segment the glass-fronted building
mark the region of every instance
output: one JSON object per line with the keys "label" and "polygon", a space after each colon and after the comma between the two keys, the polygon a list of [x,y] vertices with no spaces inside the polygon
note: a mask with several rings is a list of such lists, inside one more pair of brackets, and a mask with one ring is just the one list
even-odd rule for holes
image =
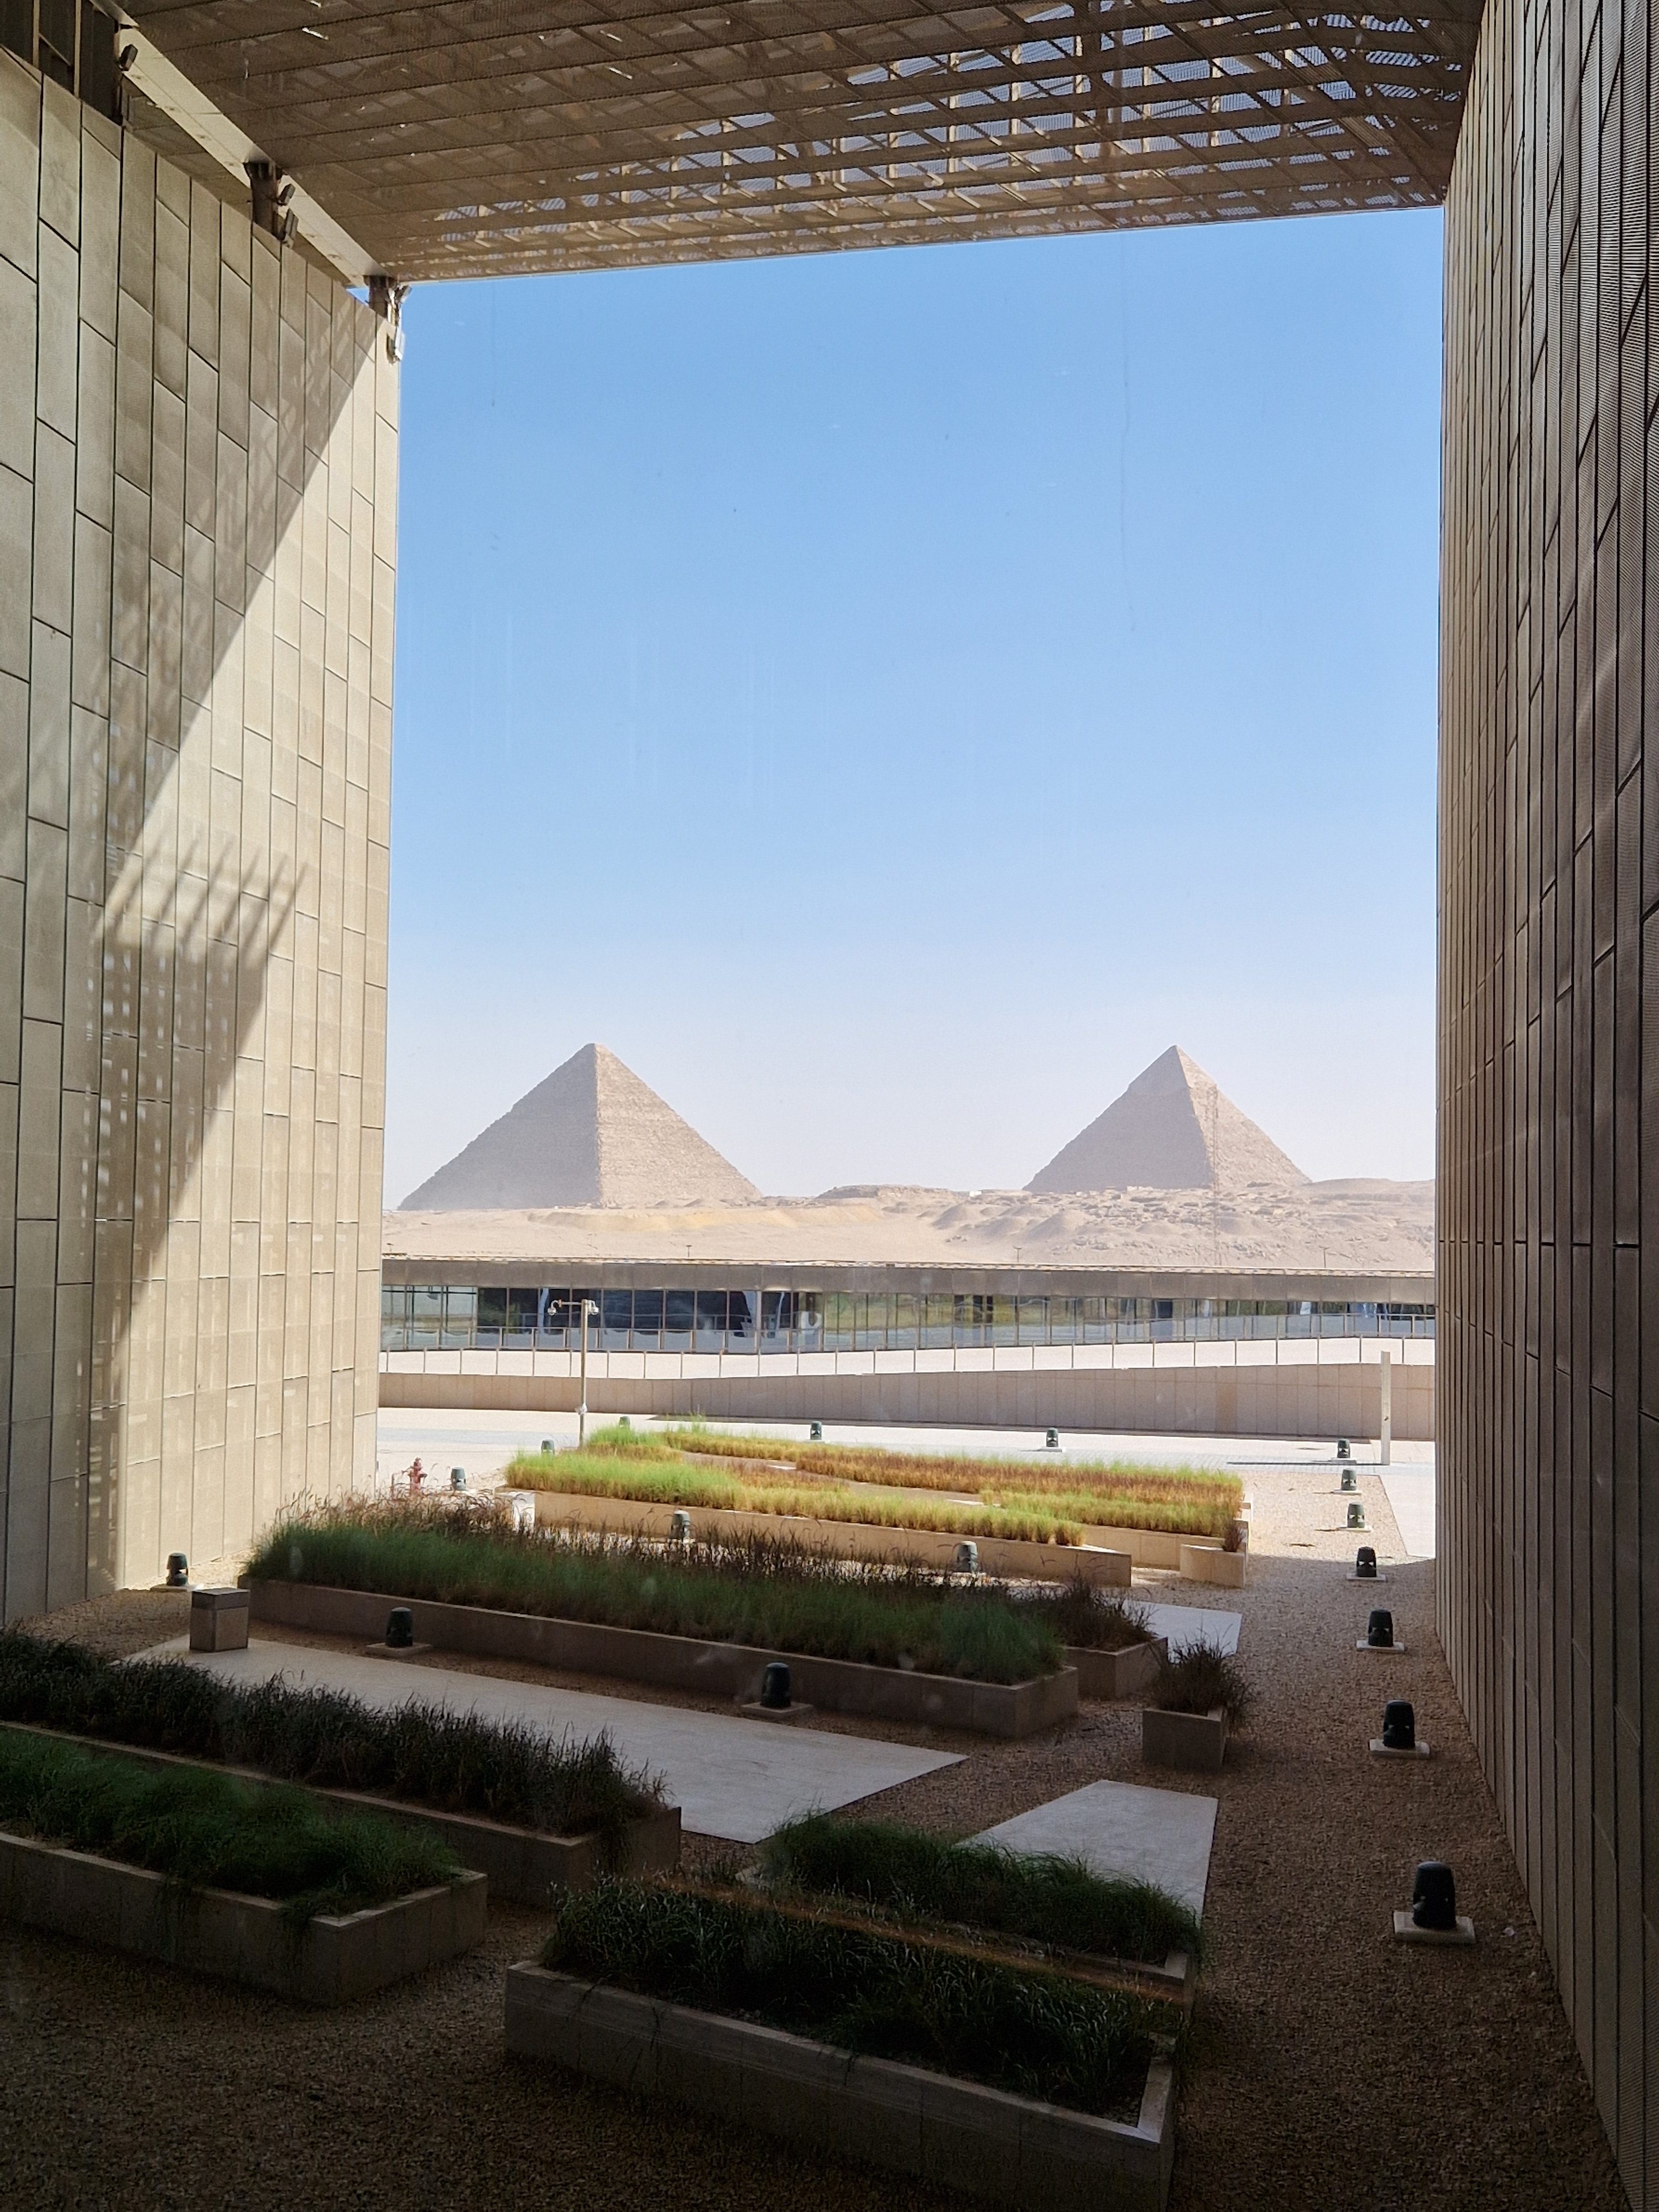
{"label": "glass-fronted building", "polygon": [[1433,1337],[1434,1306],[1420,1298],[1257,1297],[933,1291],[738,1287],[730,1282],[678,1287],[386,1283],[380,1297],[382,1350],[575,1350],[580,1342],[582,1303],[590,1302],[587,1341],[591,1351],[759,1354],[1321,1338]]}

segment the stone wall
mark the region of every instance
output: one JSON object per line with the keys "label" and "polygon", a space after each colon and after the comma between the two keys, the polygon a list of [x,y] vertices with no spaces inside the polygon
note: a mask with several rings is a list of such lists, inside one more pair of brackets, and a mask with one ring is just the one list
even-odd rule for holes
{"label": "stone wall", "polygon": [[1644,726],[1659,706],[1659,363],[1656,352],[1650,10],[1489,0],[1449,204],[1446,243],[1440,912],[1439,1600],[1440,1632],[1632,2203],[1659,2206],[1659,742],[1648,775]]}
{"label": "stone wall", "polygon": [[[1381,1372],[1378,1361],[1236,1367],[1205,1364],[1077,1370],[1029,1368],[1006,1371],[895,1371],[902,1355],[891,1356],[877,1372],[778,1372],[794,1363],[599,1355],[590,1359],[586,1401],[595,1414],[705,1415],[708,1418],[1042,1429],[1052,1424],[1071,1431],[1373,1439],[1380,1431]],[[572,1373],[529,1372],[526,1356],[502,1355],[500,1371],[483,1372],[490,1356],[388,1354],[380,1380],[382,1406],[538,1413],[576,1408],[581,1386]],[[1401,1442],[1432,1440],[1435,1431],[1435,1367],[1394,1362],[1390,1379],[1392,1433]]]}
{"label": "stone wall", "polygon": [[172,1548],[204,1563],[234,1553],[285,1498],[342,1492],[373,1469],[376,1379],[398,381],[370,310],[203,185],[10,57],[0,52],[0,1557],[7,1619],[156,1575]]}

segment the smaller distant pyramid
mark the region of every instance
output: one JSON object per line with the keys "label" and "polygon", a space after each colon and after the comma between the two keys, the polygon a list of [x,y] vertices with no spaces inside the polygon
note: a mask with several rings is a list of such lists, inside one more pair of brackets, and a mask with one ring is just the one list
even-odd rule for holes
{"label": "smaller distant pyramid", "polygon": [[597,1206],[653,1207],[703,1201],[733,1201],[757,1196],[755,1188],[606,1048],[592,1042],[575,1053],[404,1200],[404,1210],[451,1211]]}
{"label": "smaller distant pyramid", "polygon": [[1309,1180],[1267,1135],[1222,1093],[1212,1079],[1177,1047],[1172,1047],[1140,1073],[1108,1109],[1066,1145],[1026,1186],[1034,1194],[1130,1188],[1239,1188],[1250,1185],[1296,1186]]}

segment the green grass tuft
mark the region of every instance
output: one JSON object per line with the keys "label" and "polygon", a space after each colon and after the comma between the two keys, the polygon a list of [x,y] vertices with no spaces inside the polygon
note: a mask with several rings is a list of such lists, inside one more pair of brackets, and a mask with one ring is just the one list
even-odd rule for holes
{"label": "green grass tuft", "polygon": [[906,2062],[1085,2112],[1101,2114],[1136,2099],[1158,2032],[1168,2029],[1165,2011],[1126,1994],[906,1942],[899,1934],[849,1929],[812,1918],[636,1881],[605,1881],[584,1893],[561,1893],[543,1963],[702,2009],[749,2018],[843,2049]]}
{"label": "green grass tuft", "polygon": [[658,1802],[647,1775],[623,1765],[608,1737],[556,1742],[520,1723],[499,1723],[418,1702],[381,1712],[341,1692],[294,1687],[280,1680],[244,1687],[178,1661],[112,1662],[76,1646],[13,1631],[0,1634],[0,1718],[258,1770],[291,1782],[379,1795],[560,1834],[596,1834],[604,1847],[619,1848],[627,1823]]}
{"label": "green grass tuft", "polygon": [[863,1568],[769,1536],[690,1543],[671,1553],[647,1540],[549,1530],[520,1531],[457,1513],[439,1502],[413,1506],[357,1504],[330,1507],[275,1528],[249,1565],[250,1578],[303,1582],[538,1614],[1005,1683],[1054,1672],[1062,1662],[1056,1636],[1035,1611],[994,1589],[968,1589],[921,1569]]}
{"label": "green grass tuft", "polygon": [[157,1773],[116,1753],[90,1751],[9,1732],[0,1734],[0,1822],[46,1841],[149,1869],[190,1887],[216,1887],[283,1902],[295,1919],[353,1911],[456,1880],[463,1871],[453,1853],[429,1832],[407,1830],[370,1816],[330,1818],[299,1791],[189,1769]]}
{"label": "green grass tuft", "polygon": [[984,1843],[956,1843],[911,1828],[885,1822],[853,1820],[819,1812],[780,1828],[762,1847],[761,1867],[766,1879],[781,1889],[818,1897],[837,1897],[909,1920],[957,1924],[1115,1959],[1160,1962],[1172,1951],[1200,1952],[1199,1917],[1164,1892],[1147,1883],[1101,1878],[1079,1861],[1048,1855],[1025,1855]]}
{"label": "green grass tuft", "polygon": [[1156,1709],[1204,1714],[1218,1707],[1224,1712],[1231,1726],[1239,1728],[1247,1719],[1254,1700],[1254,1690],[1235,1657],[1203,1640],[1186,1644],[1176,1656],[1162,1659],[1148,1698]]}

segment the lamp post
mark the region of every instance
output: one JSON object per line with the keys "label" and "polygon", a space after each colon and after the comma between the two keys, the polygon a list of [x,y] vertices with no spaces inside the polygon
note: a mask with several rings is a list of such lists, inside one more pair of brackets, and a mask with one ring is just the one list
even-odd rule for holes
{"label": "lamp post", "polygon": [[585,1442],[585,1429],[587,1413],[586,1395],[586,1381],[589,1316],[597,1314],[598,1309],[593,1301],[585,1297],[580,1301],[580,1401],[578,1410],[579,1431],[578,1436],[579,1449]]}

